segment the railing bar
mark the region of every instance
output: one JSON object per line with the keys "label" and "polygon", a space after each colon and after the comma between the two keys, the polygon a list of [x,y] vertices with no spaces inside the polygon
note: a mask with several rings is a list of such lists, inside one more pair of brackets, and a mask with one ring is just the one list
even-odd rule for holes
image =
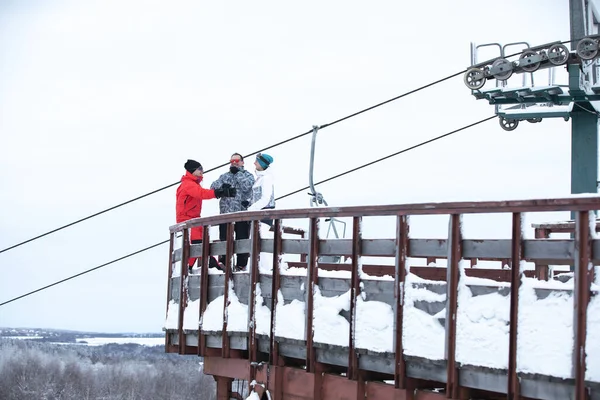
{"label": "railing bar", "polygon": [[[210,252],[210,237],[209,230],[210,226],[206,225],[202,227],[203,233],[202,255],[200,261],[200,288],[199,321],[202,321],[202,317],[207,307],[208,303],[209,276],[208,271]],[[199,325],[198,338],[198,355],[204,357],[207,355],[206,342],[206,336],[202,331],[202,327]]]}
{"label": "railing bar", "polygon": [[519,295],[519,290],[521,285],[523,273],[521,269],[521,262],[524,258],[523,237],[523,221],[521,213],[512,213],[512,236],[511,249],[512,253],[511,266],[510,306],[509,343],[508,378],[508,386],[507,390],[508,396],[508,400],[515,400],[520,399],[520,388],[517,370],[517,349]]}
{"label": "railing bar", "polygon": [[432,203],[389,205],[336,207],[327,207],[279,210],[245,211],[223,215],[195,218],[170,227],[170,231],[177,232],[186,227],[188,228],[205,224],[211,224],[258,220],[266,218],[274,219],[321,218],[327,217],[384,216],[407,215],[429,215],[499,213],[559,211],[582,211],[600,208],[600,196],[592,197],[500,201],[468,202]]}
{"label": "railing bar", "polygon": [[319,240],[318,236],[319,222],[318,218],[311,218],[309,232],[309,248],[307,274],[305,289],[306,299],[306,322],[305,326],[306,348],[307,353],[306,358],[306,366],[307,372],[315,372],[316,358],[315,349],[313,345],[313,340],[314,334],[313,327],[314,305],[314,297],[315,287],[318,281],[318,254]]}
{"label": "railing bar", "polygon": [[360,294],[360,275],[361,239],[361,217],[353,217],[352,251],[350,301],[350,317],[348,359],[348,378],[354,380],[358,380],[358,354],[356,350],[356,318],[357,312],[356,308],[357,302],[357,298]]}
{"label": "railing bar", "polygon": [[227,332],[228,316],[229,291],[232,268],[234,229],[233,223],[227,223],[227,235],[225,273],[224,282],[224,293],[223,316],[222,341],[222,358],[230,358],[230,343],[229,336]]}
{"label": "railing bar", "polygon": [[[169,249],[168,272],[167,293],[166,301],[167,301],[166,317],[168,317],[168,313],[171,296],[172,285],[173,265],[173,260],[174,240],[175,234],[170,232],[169,243]],[[165,330],[165,349],[168,350],[171,345],[171,333]]]}
{"label": "railing bar", "polygon": [[403,313],[406,271],[406,259],[409,252],[409,231],[408,216],[401,215],[397,217],[396,242],[395,277],[394,292],[394,313],[395,317],[394,334],[395,364],[395,387],[399,389],[406,389],[406,366],[404,358],[402,335],[403,331]]}
{"label": "railing bar", "polygon": [[178,331],[178,343],[179,354],[185,354],[185,336],[183,331],[184,313],[187,301],[187,293],[186,286],[189,269],[188,265],[190,248],[189,229],[185,229],[183,232],[183,239],[182,244],[183,248],[182,253],[182,258],[180,272],[179,299]]}
{"label": "railing bar", "polygon": [[[253,221],[251,224],[251,248],[250,273],[250,285],[248,303],[248,350],[249,348],[248,354],[250,365],[250,372],[249,385],[256,377],[256,369],[255,364],[257,360],[256,323],[256,287],[259,281],[259,271],[260,245],[261,241],[260,238],[259,221]],[[249,393],[253,388],[249,387]]]}
{"label": "railing bar", "polygon": [[575,341],[573,352],[573,373],[575,380],[575,400],[588,400],[587,394],[588,390],[585,385],[586,357],[587,312],[593,278],[594,269],[591,263],[590,211],[581,211],[576,214],[575,247],[574,297],[574,320],[573,324]]}
{"label": "railing bar", "polygon": [[447,397],[455,399],[458,398],[459,390],[458,368],[456,360],[456,325],[458,301],[458,280],[460,279],[459,268],[459,263],[462,256],[461,215],[457,214],[451,214],[449,221],[448,256],[447,283],[446,320],[446,339],[445,348],[447,363],[447,386],[446,393]]}
{"label": "railing bar", "polygon": [[283,233],[281,221],[280,219],[274,219],[274,238],[273,261],[271,301],[270,335],[270,349],[269,353],[271,365],[279,365],[279,344],[275,338],[275,334],[277,314],[276,313],[278,301],[278,294],[280,289],[281,283],[280,266],[281,268],[282,240],[282,233]]}

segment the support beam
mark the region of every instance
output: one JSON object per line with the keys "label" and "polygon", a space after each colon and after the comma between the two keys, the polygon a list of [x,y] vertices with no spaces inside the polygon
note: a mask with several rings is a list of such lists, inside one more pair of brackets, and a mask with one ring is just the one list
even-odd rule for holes
{"label": "support beam", "polygon": [[520,399],[520,387],[517,372],[517,350],[518,320],[519,298],[519,291],[522,279],[521,262],[524,258],[522,218],[521,213],[514,213],[512,217],[512,250],[510,300],[509,348],[508,373],[508,400],[516,400]]}
{"label": "support beam", "polygon": [[574,319],[573,324],[575,341],[573,352],[573,375],[575,379],[575,400],[587,400],[589,394],[585,384],[586,360],[586,346],[588,305],[591,295],[591,284],[594,279],[594,268],[591,262],[590,212],[586,211],[582,211],[577,214],[576,223],[576,229],[574,289]]}
{"label": "support beam", "polygon": [[282,250],[282,237],[283,231],[281,221],[280,219],[274,219],[274,237],[273,260],[272,282],[271,295],[271,308],[270,331],[270,342],[269,359],[271,365],[279,365],[279,344],[276,340],[276,325],[277,315],[278,297],[281,284],[281,276],[280,274]]}
{"label": "support beam", "polygon": [[404,294],[406,275],[406,260],[409,253],[409,229],[408,216],[404,215],[397,216],[396,249],[395,269],[394,302],[394,313],[395,317],[394,324],[394,337],[395,361],[395,388],[402,389],[406,389],[406,367],[404,357],[403,342],[402,340],[403,326]]}
{"label": "support beam", "polygon": [[305,287],[306,322],[305,326],[306,352],[306,366],[307,372],[315,372],[316,360],[316,352],[313,344],[314,332],[313,320],[314,314],[314,299],[315,287],[318,283],[319,234],[319,218],[311,218],[309,230],[309,249],[307,275]]}
{"label": "support beam", "polygon": [[227,223],[227,229],[226,258],[224,280],[224,294],[223,315],[222,338],[222,358],[229,358],[230,354],[230,339],[227,332],[228,318],[229,294],[229,290],[232,271],[232,266],[234,238],[234,223]]}
{"label": "support beam", "polygon": [[[252,249],[250,257],[250,284],[248,302],[248,330],[249,334],[248,341],[248,355],[251,367],[249,383],[249,393],[252,389],[251,384],[256,377],[257,353],[256,326],[256,290],[259,280],[260,242],[260,231],[259,227],[260,221],[256,220],[251,222],[251,247]],[[277,241],[278,230],[275,231],[275,241]],[[273,324],[273,318],[271,318],[271,327]],[[275,313],[272,310],[272,315]],[[272,331],[271,338],[273,338]]]}
{"label": "support beam", "polygon": [[361,245],[362,241],[361,234],[361,217],[353,217],[352,265],[351,276],[350,316],[349,339],[348,379],[358,380],[359,371],[358,354],[356,350],[356,324],[357,312],[356,308],[357,302],[357,298],[360,294],[360,277],[363,272],[359,270],[361,267]]}
{"label": "support beam", "polygon": [[[168,317],[169,306],[171,299],[171,289],[173,270],[173,257],[174,243],[175,233],[171,231],[169,242],[169,252],[168,271],[167,294],[166,298],[167,303],[165,321]],[[167,330],[165,333],[165,348],[168,349],[172,344],[171,335]]]}
{"label": "support beam", "polygon": [[458,365],[456,361],[456,332],[458,297],[458,282],[460,278],[459,263],[462,257],[461,214],[451,214],[449,220],[448,254],[447,275],[446,323],[445,355],[447,362],[447,370],[446,397],[453,399],[458,399],[460,390],[459,389]]}
{"label": "support beam", "polygon": [[[200,300],[199,309],[199,321],[202,321],[202,317],[208,305],[208,289],[209,285],[208,268],[210,253],[210,232],[209,230],[210,226],[206,225],[202,227],[203,231],[203,241],[202,254],[200,262],[200,291],[199,302]],[[207,347],[206,346],[206,337],[202,332],[202,326],[199,326],[198,339],[198,355],[203,357],[206,356]]]}
{"label": "support beam", "polygon": [[186,284],[189,271],[188,268],[188,263],[190,251],[189,229],[183,229],[183,252],[180,271],[179,303],[178,330],[179,354],[184,355],[185,354],[185,335],[183,331],[184,310],[187,305],[187,288]]}

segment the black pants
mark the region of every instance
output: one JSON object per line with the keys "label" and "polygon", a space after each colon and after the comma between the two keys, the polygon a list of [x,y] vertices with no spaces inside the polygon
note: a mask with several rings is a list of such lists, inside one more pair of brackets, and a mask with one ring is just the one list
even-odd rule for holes
{"label": "black pants", "polygon": [[[251,222],[247,221],[234,222],[234,239],[237,240],[248,239],[250,235],[250,223]],[[237,255],[236,267],[246,267],[248,262],[249,253],[242,253]],[[219,224],[219,239],[224,242],[227,238],[227,224]],[[219,256],[220,261],[225,265],[225,256]]]}

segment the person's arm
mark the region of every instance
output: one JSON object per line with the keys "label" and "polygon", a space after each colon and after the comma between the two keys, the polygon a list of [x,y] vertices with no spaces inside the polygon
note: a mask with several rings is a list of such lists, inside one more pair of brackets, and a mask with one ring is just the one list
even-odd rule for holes
{"label": "person's arm", "polygon": [[207,189],[203,188],[199,185],[192,185],[194,186],[189,186],[186,194],[190,196],[191,197],[199,199],[212,199],[216,198],[214,189]]}
{"label": "person's arm", "polygon": [[273,180],[268,174],[263,177],[262,186],[261,184],[262,191],[261,198],[259,199],[253,204],[248,207],[248,211],[252,211],[261,210],[269,204],[270,198],[273,193]]}

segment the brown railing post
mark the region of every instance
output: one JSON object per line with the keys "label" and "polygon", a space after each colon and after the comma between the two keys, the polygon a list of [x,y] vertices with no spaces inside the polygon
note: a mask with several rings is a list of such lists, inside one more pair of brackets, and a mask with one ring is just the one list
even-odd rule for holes
{"label": "brown railing post", "polygon": [[[256,332],[256,287],[259,282],[259,274],[260,244],[260,233],[259,226],[260,222],[257,220],[251,221],[251,238],[250,275],[250,283],[248,303],[248,355],[250,363],[250,376],[248,382],[250,385],[256,376],[257,349]],[[249,386],[249,392],[253,389]]]}
{"label": "brown railing post", "polygon": [[318,235],[319,225],[319,218],[311,218],[309,232],[309,249],[307,271],[307,277],[305,286],[306,308],[306,322],[305,326],[306,348],[307,353],[306,358],[306,368],[307,372],[315,372],[316,358],[315,349],[313,345],[313,339],[314,335],[313,328],[314,304],[314,297],[315,287],[318,283],[318,267],[319,239]]}
{"label": "brown railing post", "polygon": [[[202,321],[202,317],[208,305],[208,293],[209,281],[208,268],[210,253],[210,239],[209,230],[210,226],[206,225],[202,227],[203,231],[202,254],[200,261],[200,294],[199,299],[200,303],[199,306],[199,321]],[[199,325],[198,336],[198,352],[199,356],[206,356],[207,353],[206,348],[206,337],[202,332],[202,327]]]}
{"label": "brown railing post", "polygon": [[[541,264],[535,263],[535,275],[537,279],[542,280],[549,281],[549,266],[545,264]],[[534,235],[536,239],[549,239],[551,231],[548,229],[538,228],[534,228]]]}
{"label": "brown railing post", "polygon": [[459,388],[458,369],[456,359],[456,325],[458,301],[458,282],[460,278],[459,269],[459,263],[462,257],[461,214],[451,214],[449,224],[448,250],[447,277],[446,326],[445,353],[447,361],[447,380],[446,395],[448,398],[457,399],[459,395]]}
{"label": "brown railing post", "polygon": [[188,267],[188,263],[190,251],[189,229],[185,228],[183,231],[182,252],[182,256],[180,272],[179,302],[178,329],[178,342],[179,354],[185,354],[185,349],[186,345],[185,336],[183,331],[184,311],[187,304],[187,279],[189,270]]}
{"label": "brown railing post", "polygon": [[406,259],[408,255],[409,241],[409,228],[408,217],[405,215],[397,215],[396,244],[395,274],[394,295],[394,313],[395,317],[394,332],[395,366],[395,387],[399,389],[406,389],[406,367],[403,355],[403,343],[402,339],[403,327],[403,312],[406,272]]}
{"label": "brown railing post", "polygon": [[227,230],[226,257],[224,283],[224,294],[223,317],[222,340],[222,358],[229,358],[230,354],[230,340],[227,331],[229,296],[229,289],[232,269],[233,247],[233,237],[234,227],[232,222],[227,223]]}
{"label": "brown railing post", "polygon": [[361,266],[360,262],[362,241],[361,234],[361,217],[353,217],[352,253],[352,261],[350,297],[350,317],[349,340],[348,379],[357,380],[359,372],[358,355],[356,348],[356,308],[357,298],[360,294],[360,274],[359,267]]}
{"label": "brown railing post", "polygon": [[271,300],[270,333],[270,344],[269,359],[271,365],[279,365],[279,347],[275,336],[276,320],[277,316],[276,312],[278,301],[278,293],[280,289],[281,277],[280,272],[282,248],[282,233],[283,235],[281,220],[276,218],[274,221],[274,237],[273,258],[273,262]]}
{"label": "brown railing post", "polygon": [[[168,317],[168,312],[171,295],[172,280],[173,270],[173,260],[174,240],[175,234],[172,232],[170,233],[169,244],[168,270],[167,295],[166,300],[167,304],[166,313],[166,317]],[[165,351],[167,351],[171,345],[171,335],[167,330],[165,333]]]}
{"label": "brown railing post", "polygon": [[591,258],[590,211],[581,211],[576,214],[574,280],[574,320],[573,324],[575,340],[573,354],[573,373],[575,380],[575,400],[588,400],[588,391],[585,385],[586,357],[587,311],[591,293],[591,284],[593,281],[594,270]]}
{"label": "brown railing post", "polygon": [[519,293],[522,277],[521,262],[524,258],[523,235],[522,218],[521,213],[512,213],[512,235],[511,248],[512,254],[511,265],[510,308],[509,343],[508,380],[508,400],[515,400],[520,399],[520,387],[517,372],[517,345],[518,323]]}

